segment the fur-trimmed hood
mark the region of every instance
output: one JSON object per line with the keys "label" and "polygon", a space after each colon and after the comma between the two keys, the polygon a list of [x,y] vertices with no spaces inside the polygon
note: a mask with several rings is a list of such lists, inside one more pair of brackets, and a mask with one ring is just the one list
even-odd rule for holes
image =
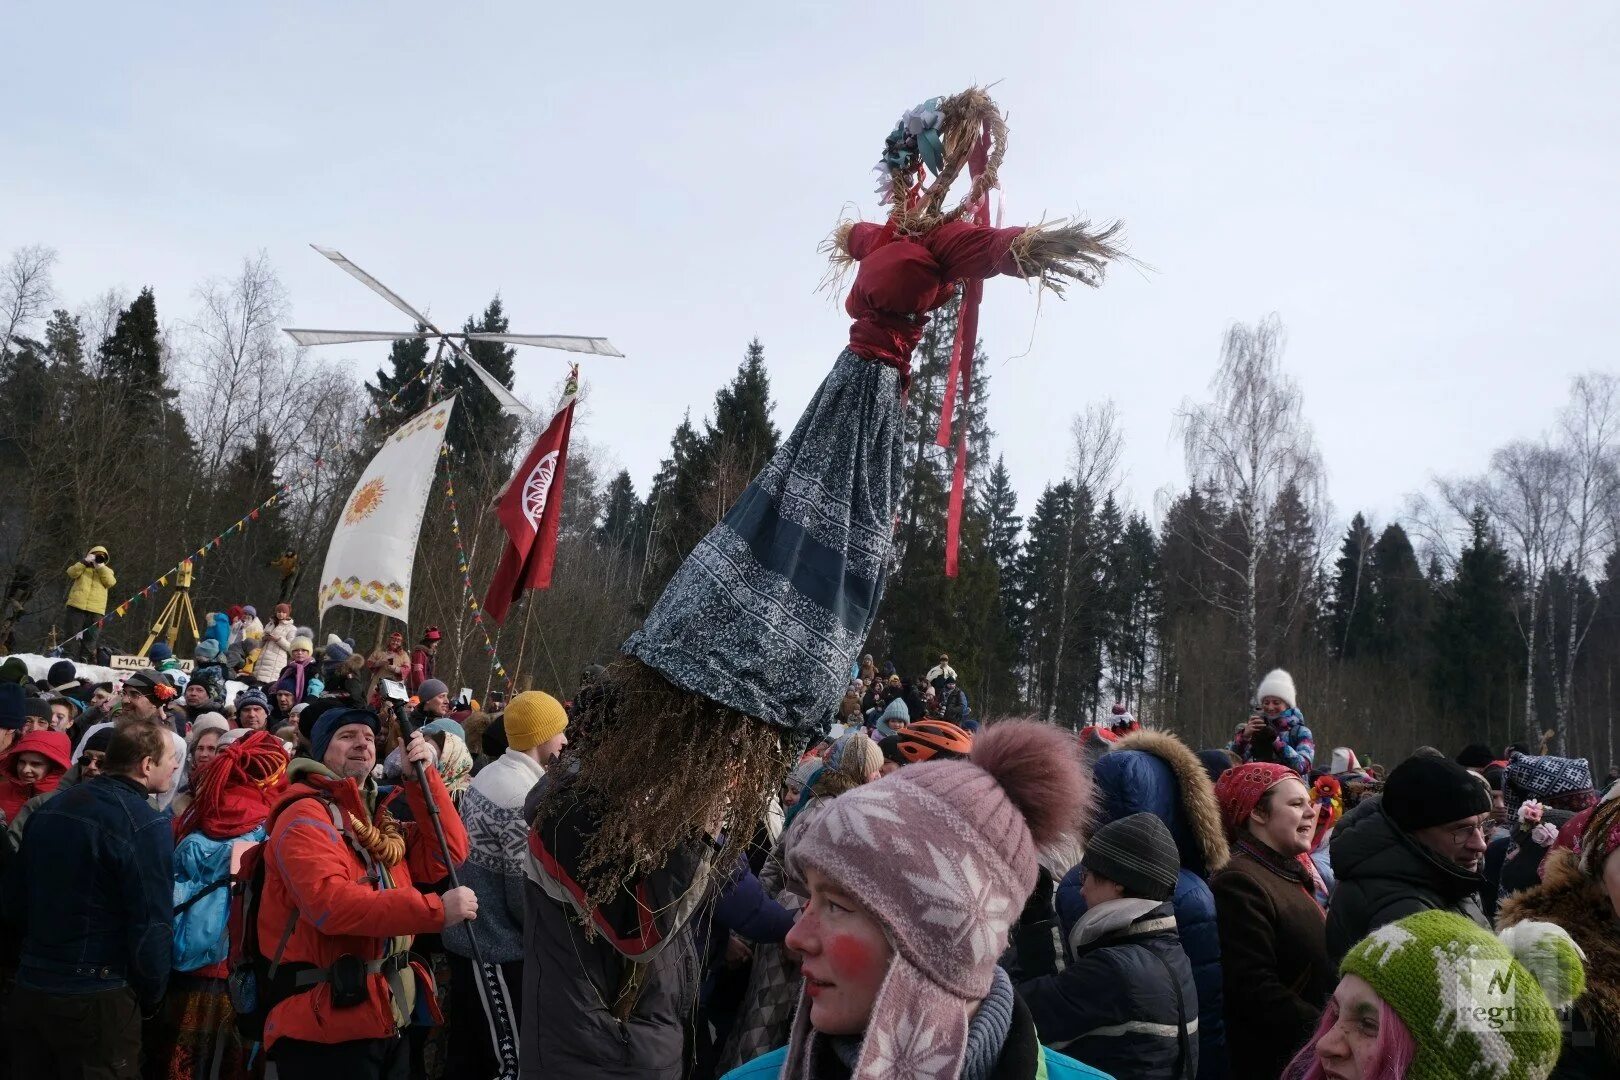
{"label": "fur-trimmed hood", "polygon": [[1097,811],[1085,825],[1081,840],[1089,839],[1092,829],[1135,812],[1150,812],[1163,819],[1176,841],[1182,866],[1205,879],[1228,862],[1229,852],[1212,783],[1195,753],[1170,732],[1142,730],[1120,739],[1113,749],[1096,760],[1094,771]]}
{"label": "fur-trimmed hood", "polygon": [[1529,920],[1545,920],[1566,930],[1586,955],[1586,991],[1576,1004],[1582,1018],[1597,1036],[1599,1046],[1610,1061],[1620,1061],[1620,928],[1612,906],[1601,884],[1580,874],[1575,853],[1559,848],[1548,856],[1541,885],[1505,900],[1498,918],[1498,930]]}

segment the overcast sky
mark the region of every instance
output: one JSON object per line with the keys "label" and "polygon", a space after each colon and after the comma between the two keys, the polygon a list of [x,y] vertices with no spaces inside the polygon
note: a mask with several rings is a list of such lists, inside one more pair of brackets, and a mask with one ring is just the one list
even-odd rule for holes
{"label": "overcast sky", "polygon": [[[1027,512],[1041,486],[1062,476],[1069,418],[1091,401],[1114,399],[1128,427],[1128,494],[1138,507],[1185,479],[1173,416],[1183,399],[1204,396],[1227,324],[1277,312],[1288,328],[1287,366],[1302,384],[1340,518],[1362,508],[1383,522],[1433,474],[1478,470],[1494,445],[1547,427],[1575,372],[1616,366],[1620,232],[1620,5],[1613,3],[1106,4],[937,1],[929,4],[278,3],[274,5],[9,3],[0,148],[0,253],[30,242],[58,248],[57,286],[71,307],[110,287],[153,286],[166,323],[188,316],[196,283],[265,248],[293,297],[292,326],[397,329],[400,316],[305,246],[333,245],[444,323],[458,323],[500,290],[516,331],[604,334],[627,355],[586,364],[593,402],[584,433],[645,487],[683,411],[702,414],[756,332],[765,343],[781,427],[789,428],[844,343],[848,318],[815,289],[825,265],[815,248],[848,205],[876,217],[871,166],[897,114],[923,98],[990,81],[1012,127],[1004,178],[1008,223],[1076,212],[1126,221],[1132,250],[1154,273],[1116,272],[1102,289],[1058,302],[1002,278],[987,287],[981,331],[992,363],[990,418]],[[522,350],[518,391],[542,401],[567,363],[564,354]],[[370,373],[386,348],[341,347]]]}

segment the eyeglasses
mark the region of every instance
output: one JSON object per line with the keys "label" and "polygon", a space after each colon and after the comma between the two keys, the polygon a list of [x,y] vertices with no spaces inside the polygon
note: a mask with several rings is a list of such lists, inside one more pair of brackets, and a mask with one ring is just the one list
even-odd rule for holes
{"label": "eyeglasses", "polygon": [[1472,823],[1452,828],[1449,833],[1453,843],[1459,846],[1465,845],[1476,832],[1484,840],[1492,826],[1490,817],[1486,816]]}

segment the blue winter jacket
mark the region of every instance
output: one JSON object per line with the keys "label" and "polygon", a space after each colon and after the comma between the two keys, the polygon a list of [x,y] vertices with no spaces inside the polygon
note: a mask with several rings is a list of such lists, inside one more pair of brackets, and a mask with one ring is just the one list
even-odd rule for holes
{"label": "blue winter jacket", "polygon": [[733,933],[753,943],[779,944],[793,926],[794,916],[767,894],[759,879],[751,870],[746,858],[739,857],[730,882],[720,893],[715,903],[700,914],[696,923],[696,934],[704,964],[704,979],[699,1000],[706,1002],[713,989],[714,980],[723,962],[727,942]]}
{"label": "blue winter jacket", "polygon": [[173,858],[173,901],[174,905],[173,970],[181,972],[192,972],[218,963],[226,958],[230,892],[229,881],[232,846],[239,842],[263,842],[267,837],[265,826],[261,826],[233,840],[212,840],[200,832],[188,833],[176,847]]}
{"label": "blue winter jacket", "polygon": [[[1092,771],[1099,807],[1091,829],[1137,812],[1153,813],[1164,821],[1176,842],[1182,863],[1172,900],[1182,948],[1191,965],[1199,1003],[1199,1080],[1222,1080],[1227,1074],[1220,948],[1213,895],[1205,879],[1229,857],[1211,781],[1194,753],[1171,734],[1143,730],[1121,739],[1115,748],[1097,758]],[[1065,941],[1087,906],[1080,894],[1081,865],[1069,870],[1057,888],[1056,903]]]}
{"label": "blue winter jacket", "polygon": [[204,631],[204,637],[216,641],[219,650],[217,656],[222,659],[228,650],[230,643],[230,625],[228,616],[223,613],[214,613],[213,618]]}
{"label": "blue winter jacket", "polygon": [[173,846],[170,817],[149,807],[145,787],[122,776],[102,775],[76,785],[39,806],[26,822],[21,849],[6,873],[4,895],[7,918],[23,933],[17,986],[56,995],[78,995],[129,985],[145,1010],[154,1009],[162,998],[171,968],[173,907],[171,868]]}

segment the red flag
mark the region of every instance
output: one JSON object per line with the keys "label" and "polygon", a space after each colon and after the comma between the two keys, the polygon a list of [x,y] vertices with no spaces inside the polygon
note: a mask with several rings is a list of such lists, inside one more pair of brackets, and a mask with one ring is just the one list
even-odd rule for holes
{"label": "red flag", "polygon": [[496,623],[502,623],[511,604],[527,589],[544,589],[550,586],[563,498],[566,460],[578,383],[577,365],[571,372],[559,410],[548,427],[540,435],[495,502],[495,513],[508,534],[508,542],[484,601],[484,609]]}

